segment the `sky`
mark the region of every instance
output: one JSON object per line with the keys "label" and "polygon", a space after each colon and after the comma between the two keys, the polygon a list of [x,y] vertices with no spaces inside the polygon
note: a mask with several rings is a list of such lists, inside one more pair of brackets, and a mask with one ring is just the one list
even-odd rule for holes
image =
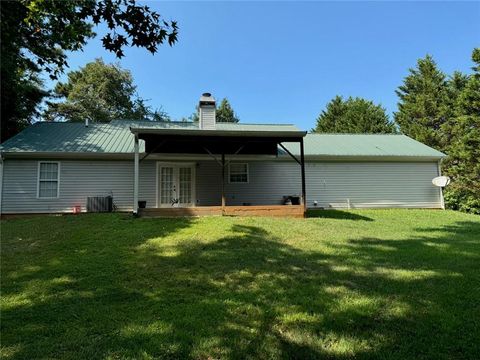
{"label": "sky", "polygon": [[390,115],[396,110],[397,102],[395,90],[419,58],[431,54],[441,69],[448,74],[456,70],[470,73],[472,49],[480,45],[480,2],[225,2],[219,2],[144,2],[169,20],[176,20],[180,28],[178,43],[172,47],[164,44],[154,56],[142,49],[127,48],[121,61],[102,48],[100,40],[105,31],[101,28],[96,29],[98,36],[90,41],[82,51],[69,54],[70,69],[74,70],[101,56],[107,62],[119,62],[122,67],[131,71],[140,96],[147,99],[152,107],[162,107],[174,120],[191,115],[202,92],[211,92],[216,99],[228,98],[241,121],[247,123],[292,123],[307,131],[314,126],[316,117],[330,100],[337,95],[363,97],[382,105]]}

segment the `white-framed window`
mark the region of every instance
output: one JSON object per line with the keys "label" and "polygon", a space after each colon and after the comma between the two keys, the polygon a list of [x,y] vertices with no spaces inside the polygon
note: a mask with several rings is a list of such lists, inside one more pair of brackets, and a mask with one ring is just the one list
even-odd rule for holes
{"label": "white-framed window", "polygon": [[229,166],[229,183],[248,183],[249,181],[249,174],[248,163],[230,163]]}
{"label": "white-framed window", "polygon": [[39,161],[38,166],[37,197],[42,199],[55,198],[59,198],[60,169],[60,162],[44,161]]}

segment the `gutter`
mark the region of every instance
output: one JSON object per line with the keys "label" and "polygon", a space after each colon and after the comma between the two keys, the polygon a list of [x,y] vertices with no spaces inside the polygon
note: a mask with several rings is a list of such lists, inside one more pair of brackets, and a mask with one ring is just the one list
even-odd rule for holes
{"label": "gutter", "polygon": [[130,127],[130,131],[134,134],[147,134],[170,135],[200,136],[229,137],[271,137],[275,138],[282,137],[290,137],[294,138],[303,137],[308,133],[305,131],[242,131],[220,130],[210,130],[188,129],[162,129],[142,128]]}
{"label": "gutter", "polygon": [[[2,152],[2,158],[14,159],[33,159],[54,160],[61,159],[84,160],[133,160],[134,156],[134,152],[122,153],[109,153],[87,152]],[[383,161],[424,162],[432,161],[439,162],[442,158],[438,156],[392,156],[378,155],[360,156],[328,155],[305,155],[305,159],[309,161],[370,161],[379,162]],[[167,154],[160,153],[156,154],[151,154],[149,158],[153,158],[192,159],[192,158],[199,159],[210,159],[210,155],[194,154],[183,154],[179,153],[173,154]],[[254,160],[275,159],[280,160],[286,160],[290,161],[290,157],[285,153],[281,153],[277,156],[273,155],[266,156],[252,155],[244,155],[242,158]],[[146,152],[140,152],[140,155],[144,155]],[[236,160],[240,157],[237,155]],[[293,154],[298,156],[300,154]]]}
{"label": "gutter", "polygon": [[110,153],[88,152],[35,152],[32,151],[28,152],[3,152],[3,158],[28,159],[42,159],[46,160],[55,159],[62,159],[85,160],[103,159],[112,160],[118,160],[133,159],[135,153]]}

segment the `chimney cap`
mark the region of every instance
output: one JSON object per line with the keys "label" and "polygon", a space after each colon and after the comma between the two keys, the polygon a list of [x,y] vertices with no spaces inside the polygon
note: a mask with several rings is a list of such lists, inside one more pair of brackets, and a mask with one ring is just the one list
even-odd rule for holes
{"label": "chimney cap", "polygon": [[201,105],[215,105],[215,98],[208,92],[206,92],[201,95],[199,103]]}

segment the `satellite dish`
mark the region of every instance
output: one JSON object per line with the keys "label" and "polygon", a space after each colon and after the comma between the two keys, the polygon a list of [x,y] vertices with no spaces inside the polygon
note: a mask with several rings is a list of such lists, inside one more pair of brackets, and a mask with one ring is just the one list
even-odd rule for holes
{"label": "satellite dish", "polygon": [[433,185],[437,186],[438,187],[443,187],[447,186],[450,182],[450,178],[447,176],[438,176],[440,177],[435,177],[432,181]]}

